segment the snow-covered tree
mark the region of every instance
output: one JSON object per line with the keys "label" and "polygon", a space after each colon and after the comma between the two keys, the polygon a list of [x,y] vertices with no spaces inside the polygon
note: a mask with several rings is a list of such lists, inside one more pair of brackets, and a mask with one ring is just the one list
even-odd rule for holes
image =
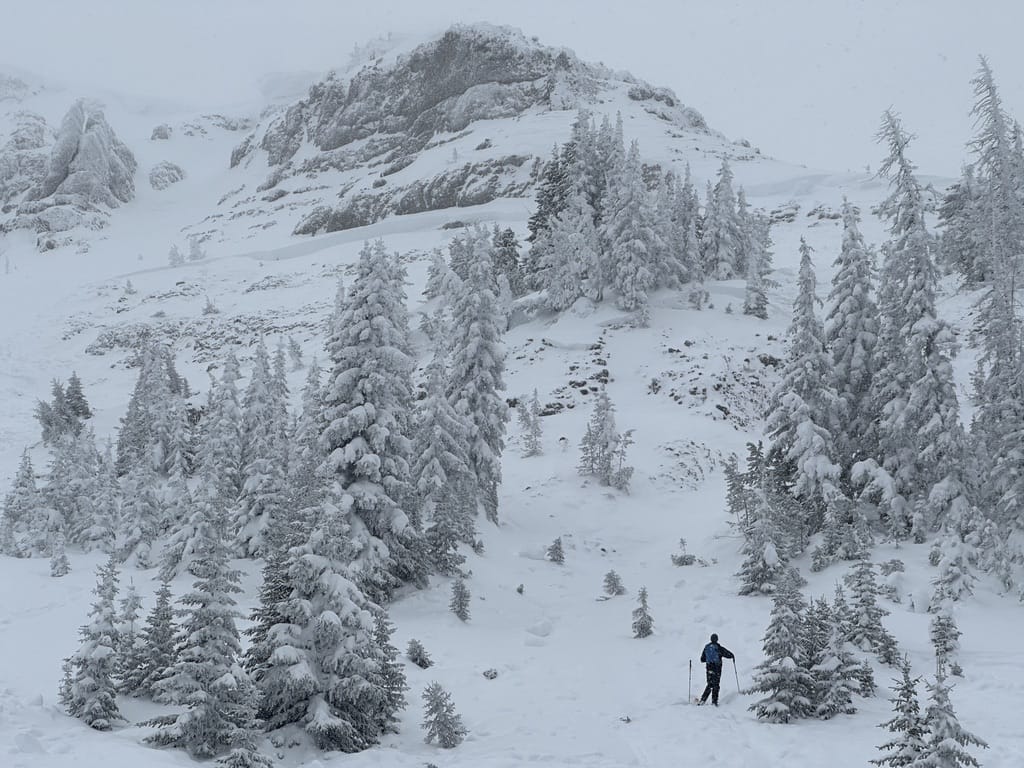
{"label": "snow-covered tree", "polygon": [[729,279],[743,274],[740,267],[745,263],[747,254],[743,252],[744,236],[736,207],[736,197],[733,187],[733,174],[727,159],[723,158],[716,184],[709,188],[702,230],[701,250],[704,273],[715,279]]}
{"label": "snow-covered tree", "polygon": [[82,383],[77,373],[73,371],[69,378],[65,391],[65,399],[68,410],[78,418],[84,420],[91,418],[93,414],[85,396]]}
{"label": "snow-covered tree", "polygon": [[814,714],[821,719],[828,719],[838,714],[852,714],[857,710],[853,703],[852,694],[859,690],[858,675],[860,666],[855,658],[842,630],[833,619],[830,609],[826,602],[828,622],[825,626],[823,643],[810,658],[811,664],[810,670],[814,680]]}
{"label": "snow-covered tree", "polygon": [[761,693],[766,695],[748,708],[760,718],[772,722],[787,723],[813,714],[814,679],[809,669],[802,642],[804,601],[792,579],[783,579],[774,595],[769,624],[763,639],[764,660],[757,667],[749,693]]}
{"label": "snow-covered tree", "polygon": [[434,664],[427,651],[419,640],[414,638],[409,640],[407,645],[406,656],[413,664],[423,669],[428,668]]}
{"label": "snow-covered tree", "polygon": [[164,511],[158,493],[156,474],[150,464],[142,463],[133,467],[122,483],[120,554],[123,561],[132,560],[138,568],[149,568],[156,564],[157,553],[153,551],[154,544],[163,532],[164,524]]}
{"label": "snow-covered tree", "polygon": [[356,560],[363,589],[376,601],[387,601],[395,587],[406,582],[423,583],[426,565],[422,535],[409,518],[412,490],[410,479],[412,420],[412,371],[404,287],[404,272],[379,241],[372,246],[368,242],[361,251],[356,278],[347,295],[340,315],[334,323],[328,347],[333,365],[324,394],[324,429],[319,443],[327,458],[325,467],[342,504],[359,521],[359,530],[353,530],[353,543],[360,547]]}
{"label": "snow-covered tree", "polygon": [[546,558],[550,561],[557,564],[563,564],[565,559],[564,549],[561,537],[559,535],[547,548],[545,554]]}
{"label": "snow-covered tree", "polygon": [[202,485],[213,484],[206,492],[216,504],[229,508],[236,502],[244,485],[243,468],[243,415],[237,383],[241,377],[239,362],[233,350],[228,350],[220,380],[211,391],[208,405],[201,424],[201,441],[197,458],[203,480]]}
{"label": "snow-covered tree", "polygon": [[900,664],[901,678],[893,680],[891,699],[895,716],[881,726],[893,734],[892,740],[880,746],[879,750],[887,754],[870,762],[876,765],[892,768],[920,765],[925,752],[926,724],[921,714],[917,690],[917,684],[921,678],[911,678],[909,662],[905,660]]}
{"label": "snow-covered tree", "polygon": [[600,484],[626,490],[634,468],[625,465],[625,451],[631,442],[631,430],[620,434],[616,428],[613,405],[606,390],[602,388],[594,402],[594,408],[581,444],[581,455],[578,471],[581,475],[596,477]]}
{"label": "snow-covered tree", "polygon": [[70,674],[62,691],[62,700],[69,714],[80,719],[95,730],[108,730],[116,723],[123,720],[117,705],[114,679],[118,665],[118,638],[116,626],[116,601],[119,581],[116,560],[112,557],[97,569],[97,585],[93,592],[97,596],[89,615],[89,622],[80,629],[82,642],[77,652],[70,657]]}
{"label": "snow-covered tree", "polygon": [[614,570],[610,570],[605,574],[603,582],[603,590],[608,597],[619,596],[626,594],[626,590],[622,582],[620,575]]}
{"label": "snow-covered tree", "polygon": [[986,743],[963,727],[956,715],[949,697],[951,686],[946,683],[944,671],[941,666],[932,683],[926,682],[930,702],[926,709],[924,718],[927,731],[922,755],[913,765],[918,765],[939,768],[961,768],[965,766],[980,766],[979,761],[966,750],[971,747],[989,748]]}
{"label": "snow-covered tree", "polygon": [[452,582],[451,596],[449,604],[449,608],[461,621],[465,622],[469,620],[470,616],[470,604],[471,596],[470,591],[463,578],[459,577]]}
{"label": "snow-covered tree", "polygon": [[604,214],[602,235],[609,244],[608,276],[615,291],[617,305],[625,311],[639,311],[643,321],[649,309],[649,293],[655,286],[655,254],[664,246],[654,226],[654,210],[643,180],[638,144],[633,141],[622,166],[610,180]]}
{"label": "snow-covered tree", "polygon": [[10,542],[4,554],[16,555],[24,551],[30,553],[30,547],[21,543],[20,538],[28,532],[31,524],[42,502],[36,482],[35,471],[27,449],[23,452],[10,489],[4,499],[4,526],[10,529]]}
{"label": "snow-covered tree", "polygon": [[937,664],[943,668],[950,669],[955,675],[959,672],[958,654],[960,647],[959,639],[962,634],[958,628],[953,612],[953,608],[949,600],[939,602],[929,626],[929,635],[935,654]]}
{"label": "snow-covered tree", "polygon": [[50,567],[50,575],[53,577],[62,577],[68,574],[71,570],[70,565],[65,549],[65,538],[63,532],[59,530],[54,532],[52,539]]}
{"label": "snow-covered tree", "polygon": [[541,407],[537,389],[534,389],[532,397],[528,401],[524,398],[520,399],[518,406],[519,421],[521,429],[523,454],[524,457],[531,457],[543,454],[542,441]]}
{"label": "snow-covered tree", "polygon": [[454,704],[449,693],[437,682],[433,682],[425,690],[422,696],[424,703],[424,719],[421,726],[426,732],[425,740],[428,744],[436,740],[440,747],[447,749],[454,748],[461,743],[468,732],[463,723],[460,715],[456,713]]}
{"label": "snow-covered tree", "polygon": [[545,293],[545,304],[550,310],[559,311],[567,309],[581,296],[586,295],[593,300],[600,301],[609,278],[606,267],[601,258],[601,245],[595,223],[595,214],[588,201],[582,179],[577,179],[564,206],[537,242],[542,254],[538,264],[536,277]]}
{"label": "snow-covered tree", "polygon": [[501,393],[504,389],[505,352],[500,340],[501,333],[496,301],[489,284],[493,269],[487,250],[477,246],[467,280],[460,290],[453,307],[453,333],[450,347],[452,355],[447,387],[448,400],[469,425],[467,458],[475,477],[479,503],[489,521],[498,522],[497,491],[501,481],[501,458],[508,415],[507,405]]}
{"label": "snow-covered tree", "polygon": [[176,629],[174,619],[174,610],[169,582],[163,581],[157,592],[155,604],[147,616],[144,626],[139,630],[138,639],[128,656],[123,660],[119,691],[127,695],[142,697],[153,697],[156,693],[154,686],[164,675],[176,659]]}
{"label": "snow-covered tree", "polygon": [[239,585],[241,572],[230,568],[225,515],[221,513],[204,522],[197,544],[197,557],[194,570],[198,577],[191,590],[179,599],[183,617],[174,661],[153,686],[160,699],[185,707],[183,712],[159,716],[149,722],[159,729],[145,740],[150,743],[184,749],[194,758],[201,759],[225,754],[249,737],[256,726],[256,690],[240,663],[241,651],[236,619],[241,618],[234,596],[242,591]]}
{"label": "snow-covered tree", "polygon": [[847,577],[847,584],[852,594],[850,634],[846,639],[862,650],[876,653],[882,662],[891,665],[898,663],[898,650],[896,640],[882,624],[882,620],[889,612],[878,604],[879,590],[873,563],[865,560],[854,565]]}
{"label": "snow-covered tree", "polygon": [[649,611],[648,600],[648,593],[645,587],[641,587],[638,593],[638,606],[632,611],[632,628],[634,638],[639,639],[645,638],[653,634],[653,629],[654,621]]}

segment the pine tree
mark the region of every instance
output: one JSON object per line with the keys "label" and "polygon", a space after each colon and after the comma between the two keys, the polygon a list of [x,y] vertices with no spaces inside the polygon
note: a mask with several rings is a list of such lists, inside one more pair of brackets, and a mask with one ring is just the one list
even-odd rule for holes
{"label": "pine tree", "polygon": [[171,267],[175,267],[183,265],[185,262],[185,258],[176,244],[172,244],[169,250],[168,257],[168,262]]}
{"label": "pine tree", "polygon": [[267,647],[260,653],[266,661],[256,674],[268,731],[294,723],[300,725],[319,749],[357,752],[376,743],[385,725],[392,722],[394,700],[381,673],[389,657],[374,635],[374,617],[380,613],[350,576],[352,562],[360,547],[353,541],[350,525],[343,510],[325,500],[316,525],[306,542],[290,551],[286,577],[291,591],[275,604],[280,620],[266,631]]}
{"label": "pine tree", "polygon": [[926,726],[921,713],[916,687],[920,678],[911,678],[909,661],[904,660],[900,666],[902,678],[893,680],[891,701],[893,705],[894,717],[880,726],[886,729],[895,736],[892,740],[880,746],[879,750],[890,753],[883,757],[869,761],[876,765],[892,768],[919,765],[925,751]]}
{"label": "pine tree", "polygon": [[620,596],[626,594],[626,590],[618,573],[612,570],[605,574],[604,578],[603,587],[605,594],[609,596]]}
{"label": "pine tree", "polygon": [[240,572],[230,568],[224,515],[220,513],[204,523],[197,546],[196,580],[192,591],[179,598],[183,617],[175,659],[153,687],[161,699],[186,707],[184,712],[160,716],[149,722],[160,730],[145,739],[148,743],[185,749],[193,758],[202,759],[225,754],[250,736],[256,725],[255,714],[256,690],[239,662],[241,650],[235,619],[242,618],[233,595],[240,593]]}
{"label": "pine tree", "polygon": [[749,221],[750,235],[748,239],[750,243],[750,254],[743,310],[744,314],[763,319],[768,318],[768,305],[767,290],[771,281],[768,276],[772,270],[770,227],[770,221],[765,216],[752,216]]}
{"label": "pine tree", "polygon": [[238,360],[233,350],[229,350],[225,359],[221,378],[210,394],[210,400],[201,425],[202,430],[201,441],[197,458],[203,480],[202,485],[213,484],[205,492],[218,505],[228,508],[235,504],[243,488],[243,416],[237,383],[241,376]]}
{"label": "pine tree", "polygon": [[868,561],[861,561],[852,568],[847,580],[848,585],[852,591],[851,624],[848,640],[863,651],[875,652],[884,664],[896,664],[898,660],[897,641],[883,626],[882,618],[890,613],[878,604],[879,590],[874,571],[874,565]]}
{"label": "pine tree", "polygon": [[82,383],[76,372],[73,371],[69,378],[65,393],[66,403],[69,411],[76,417],[83,420],[91,418],[93,414],[84,394]]}
{"label": "pine tree", "polygon": [[773,722],[788,723],[795,719],[810,716],[813,712],[814,680],[809,670],[802,643],[804,602],[792,579],[783,579],[774,595],[769,625],[763,639],[764,661],[759,664],[749,693],[762,693],[767,695],[749,707],[759,718]]}
{"label": "pine tree", "polygon": [[451,595],[449,606],[450,610],[463,622],[467,622],[470,617],[470,601],[471,597],[469,589],[466,585],[464,579],[460,577],[454,580],[452,584]]}
{"label": "pine tree", "polygon": [[873,354],[877,335],[877,308],[872,297],[874,254],[865,244],[859,229],[859,211],[845,199],[842,207],[843,233],[842,249],[834,264],[836,268],[828,301],[829,310],[824,322],[824,340],[831,363],[830,385],[839,397],[837,417],[832,426],[844,481],[848,483],[851,469],[855,462],[873,455],[874,449],[866,440],[871,428],[870,395],[874,368]]}
{"label": "pine tree", "polygon": [[523,457],[531,457],[543,454],[542,441],[542,427],[540,413],[541,407],[537,390],[534,389],[532,397],[528,402],[524,397],[519,400],[518,411],[523,443]]}
{"label": "pine tree", "polygon": [[959,514],[966,505],[963,470],[963,433],[959,418],[951,361],[956,344],[950,327],[936,316],[935,304],[937,273],[932,259],[933,239],[926,228],[924,194],[905,151],[910,139],[897,116],[886,111],[878,137],[890,151],[880,170],[890,181],[892,192],[879,208],[880,216],[889,222],[890,238],[883,248],[885,256],[879,288],[879,315],[881,319],[876,355],[878,365],[873,380],[870,411],[882,414],[877,424],[878,460],[869,489],[879,489],[892,536],[901,538],[911,533],[918,542],[947,516]]}
{"label": "pine tree", "polygon": [[559,536],[554,540],[552,544],[547,547],[545,555],[548,560],[557,564],[563,564],[565,560],[564,550],[561,537]]}
{"label": "pine tree", "polygon": [[425,703],[425,709],[422,727],[426,732],[425,740],[428,744],[436,740],[441,747],[447,749],[454,748],[461,743],[468,732],[463,723],[461,718],[456,712],[450,694],[441,687],[440,683],[434,681],[425,690],[422,697]]}
{"label": "pine tree", "polygon": [[554,311],[562,311],[572,306],[577,299],[584,295],[598,301],[603,297],[603,290],[608,278],[601,260],[599,236],[594,223],[595,216],[582,186],[583,180],[579,178],[571,191],[564,207],[536,243],[542,254],[538,262],[536,278],[545,293],[545,306]]}
{"label": "pine tree", "polygon": [[942,601],[933,616],[929,628],[929,635],[935,654],[937,664],[943,668],[949,668],[955,675],[960,669],[957,658],[960,647],[959,640],[962,634],[959,630],[949,601]]}
{"label": "pine tree", "polygon": [[986,743],[962,727],[955,713],[949,697],[951,686],[946,684],[944,670],[940,667],[933,683],[925,683],[930,695],[930,701],[925,714],[925,724],[927,728],[923,753],[915,764],[938,768],[959,768],[963,766],[980,766],[979,761],[967,751],[967,747],[989,748]]}
{"label": "pine tree", "polygon": [[833,620],[826,627],[824,644],[812,657],[813,663],[810,670],[814,678],[814,713],[819,718],[828,719],[837,714],[852,714],[856,712],[852,697],[853,692],[859,690],[859,666],[850,649],[841,629]]}
{"label": "pine tree", "polygon": [[374,640],[382,655],[378,672],[383,696],[382,705],[378,711],[378,727],[382,733],[397,733],[398,714],[407,704],[405,693],[409,687],[407,683],[403,665],[398,662],[398,649],[390,642],[395,629],[385,613],[377,613],[374,622]]}
{"label": "pine tree", "polygon": [[163,581],[156,594],[156,601],[138,635],[138,640],[128,657],[124,660],[119,689],[124,694],[139,697],[153,697],[158,693],[154,687],[176,660],[176,632],[170,586],[169,582]]}
{"label": "pine tree", "polygon": [[638,607],[633,610],[632,615],[632,627],[634,638],[641,639],[645,638],[653,634],[653,629],[654,621],[649,612],[648,601],[648,595],[646,587],[641,587],[638,593]]}
{"label": "pine tree", "polygon": [[469,424],[467,459],[475,477],[479,503],[487,519],[496,523],[498,519],[498,502],[497,493],[501,480],[501,457],[508,414],[506,402],[501,395],[504,388],[505,353],[500,341],[500,328],[495,298],[489,286],[492,267],[487,250],[477,247],[468,280],[460,291],[453,308],[453,335],[451,341],[452,358],[447,390],[448,401]]}
{"label": "pine tree", "polygon": [[365,540],[352,539],[361,546],[357,557],[363,589],[377,602],[387,601],[395,588],[404,582],[424,583],[426,566],[422,535],[409,518],[412,489],[410,482],[412,389],[413,362],[410,356],[403,272],[378,240],[372,247],[368,242],[361,251],[357,276],[334,327],[328,345],[333,365],[325,391],[321,445],[327,454],[326,469],[337,487],[344,489],[340,503],[359,519]]}
{"label": "pine tree", "polygon": [[830,416],[837,406],[837,396],[829,384],[830,364],[824,348],[822,325],[815,315],[815,277],[810,256],[811,248],[801,239],[801,258],[798,282],[799,292],[794,305],[793,319],[789,331],[789,353],[781,381],[773,394],[766,427],[774,442],[769,452],[768,463],[777,462],[784,467],[788,483],[792,484],[791,493],[802,502],[808,528],[812,531],[820,527],[819,510],[826,510],[840,498],[841,492],[838,486],[839,473],[833,436],[829,430]]}
{"label": "pine tree", "polygon": [[153,551],[154,544],[163,531],[163,508],[158,495],[157,478],[151,466],[142,462],[132,468],[123,483],[123,493],[121,511],[120,555],[123,561],[133,560],[138,568],[149,568],[156,564],[157,555]]}
{"label": "pine tree", "polygon": [[4,554],[15,555],[26,550],[30,550],[30,546],[23,545],[19,539],[28,532],[42,500],[36,483],[35,472],[28,450],[24,450],[10,490],[4,498],[4,525],[10,529],[11,545],[14,551],[8,551]]}
{"label": "pine tree", "polygon": [[53,535],[53,541],[51,548],[50,575],[53,577],[62,577],[68,574],[71,570],[69,561],[65,551],[65,538],[63,532],[58,530]]}
{"label": "pine tree", "polygon": [[413,664],[425,670],[434,664],[428,653],[420,641],[415,639],[410,639],[407,646],[406,656]]}
{"label": "pine tree", "polygon": [[741,267],[747,256],[743,251],[743,235],[736,207],[736,197],[732,186],[733,175],[727,159],[723,158],[715,186],[709,188],[701,242],[701,250],[704,273],[713,278],[723,280],[742,275]]}
{"label": "pine tree", "polygon": [[133,583],[129,583],[124,595],[119,602],[116,625],[118,640],[118,667],[116,673],[116,677],[118,681],[118,691],[123,692],[124,681],[133,669],[133,665],[141,646],[137,623],[142,604],[141,598]]}
{"label": "pine tree", "polygon": [[117,706],[114,679],[118,664],[118,637],[116,627],[116,601],[118,590],[118,577],[116,560],[112,557],[97,569],[97,585],[93,592],[98,596],[90,612],[90,620],[80,631],[82,643],[78,650],[70,659],[69,674],[62,692],[62,698],[69,714],[80,719],[96,730],[109,730],[116,722],[124,720]]}
{"label": "pine tree", "polygon": [[620,434],[616,429],[613,406],[606,390],[602,389],[595,398],[593,411],[581,444],[581,455],[578,471],[580,475],[596,477],[600,485],[619,487],[625,491],[633,469],[624,464],[625,450],[631,442],[630,432]]}
{"label": "pine tree", "polygon": [[492,244],[494,251],[494,266],[496,274],[505,276],[514,297],[522,296],[524,292],[523,277],[520,263],[520,245],[514,231],[510,228],[500,229],[496,223],[492,236]]}

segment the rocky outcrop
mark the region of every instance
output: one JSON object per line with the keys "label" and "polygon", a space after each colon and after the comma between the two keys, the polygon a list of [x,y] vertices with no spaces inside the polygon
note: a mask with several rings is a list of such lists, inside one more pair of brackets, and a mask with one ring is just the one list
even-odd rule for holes
{"label": "rocky outcrop", "polygon": [[[8,200],[5,211],[13,209],[16,214],[2,225],[4,229],[26,228],[39,232],[38,245],[43,250],[65,244],[69,239],[49,237],[49,233],[64,232],[77,228],[99,229],[105,226],[109,210],[131,200],[135,194],[134,177],[137,164],[131,152],[117,137],[99,107],[80,99],[68,110],[47,154],[40,164],[41,147],[48,143],[48,130],[39,116],[26,115],[8,145],[21,146],[10,154],[19,164],[20,176],[10,178],[31,179],[31,183],[14,192],[24,182],[7,182]],[[15,208],[12,204],[19,194],[20,198]]]}
{"label": "rocky outcrop", "polygon": [[0,211],[9,212],[12,206],[26,191],[40,182],[46,174],[48,157],[47,145],[52,141],[52,132],[40,115],[29,112],[21,112],[14,115],[13,120],[14,126],[7,142],[0,150]]}
{"label": "rocky outcrop", "polygon": [[166,161],[162,161],[154,166],[149,173],[149,182],[153,189],[162,190],[185,178],[185,171],[179,166],[173,163]]}
{"label": "rocky outcrop", "polygon": [[[306,97],[272,116],[236,147],[231,156],[231,167],[265,162],[271,172],[256,191],[265,192],[284,183],[287,193],[328,171],[351,174],[338,184],[340,203],[317,207],[295,227],[298,234],[365,225],[388,215],[484,203],[501,196],[530,196],[539,154],[551,148],[505,146],[489,154],[490,140],[472,142],[482,154],[427,179],[400,172],[428,153],[441,156],[453,150],[440,148],[443,143],[472,133],[484,121],[521,116],[531,112],[574,110],[604,101],[615,90],[682,130],[709,132],[699,113],[682,105],[672,92],[578,59],[570,50],[545,46],[512,29],[487,25],[457,26],[438,38],[384,63],[383,57],[347,78],[334,74],[311,87]],[[301,177],[303,184],[286,184]]]}

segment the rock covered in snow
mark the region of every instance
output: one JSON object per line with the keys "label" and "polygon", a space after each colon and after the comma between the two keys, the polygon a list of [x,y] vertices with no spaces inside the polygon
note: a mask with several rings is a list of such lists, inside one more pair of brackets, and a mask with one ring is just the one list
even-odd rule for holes
{"label": "rock covered in snow", "polygon": [[13,129],[6,144],[0,149],[0,207],[4,207],[21,196],[25,191],[40,182],[46,173],[48,154],[45,148],[52,139],[52,132],[40,115],[30,112],[18,112],[13,117]]}
{"label": "rock covered in snow", "polygon": [[167,161],[163,161],[153,166],[149,173],[149,181],[152,187],[157,190],[162,190],[179,181],[185,178],[185,171],[179,166],[173,163]]}
{"label": "rock covered in snow", "polygon": [[151,136],[151,140],[169,140],[172,133],[172,129],[170,125],[164,123],[154,127]]}

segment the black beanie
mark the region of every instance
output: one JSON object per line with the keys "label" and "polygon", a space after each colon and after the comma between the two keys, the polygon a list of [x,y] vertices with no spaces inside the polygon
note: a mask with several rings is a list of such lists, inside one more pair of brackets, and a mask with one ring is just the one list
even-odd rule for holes
{"label": "black beanie", "polygon": [[710,637],[711,642],[716,643],[718,642],[718,635],[714,633],[712,633]]}

